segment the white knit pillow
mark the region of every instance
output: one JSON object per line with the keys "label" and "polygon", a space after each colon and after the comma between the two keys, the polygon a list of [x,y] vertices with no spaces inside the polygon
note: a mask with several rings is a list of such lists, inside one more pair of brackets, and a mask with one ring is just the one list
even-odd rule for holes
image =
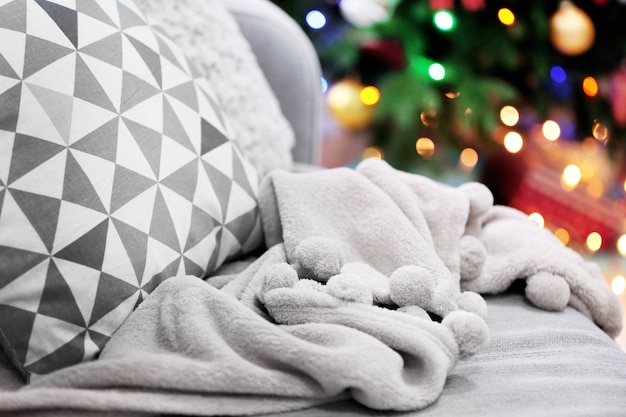
{"label": "white knit pillow", "polygon": [[226,7],[223,0],[137,0],[138,5],[154,25],[160,26],[176,43],[194,65],[202,70],[213,86],[222,108],[233,124],[234,138],[246,159],[257,169],[261,176],[275,168],[289,169],[292,164],[291,150],[295,142],[293,130],[281,110],[277,99],[268,83],[248,42],[241,32],[237,23]]}

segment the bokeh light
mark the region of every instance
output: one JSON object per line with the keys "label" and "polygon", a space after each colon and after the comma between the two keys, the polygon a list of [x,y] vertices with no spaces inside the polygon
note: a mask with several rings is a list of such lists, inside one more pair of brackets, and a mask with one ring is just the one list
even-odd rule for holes
{"label": "bokeh light", "polygon": [[445,77],[446,72],[444,66],[439,63],[434,63],[429,66],[428,71],[429,75],[432,79],[436,81],[440,81],[444,79]]}
{"label": "bokeh light", "polygon": [[530,220],[536,223],[542,228],[545,226],[545,220],[543,216],[539,213],[538,212],[534,212],[530,214],[529,213],[528,217]]}
{"label": "bokeh light", "polygon": [[566,229],[560,228],[554,232],[555,237],[565,245],[569,244],[570,239],[570,235],[569,233]]}
{"label": "bokeh light", "polygon": [[571,190],[575,188],[579,183],[581,179],[581,171],[579,167],[575,164],[571,164],[566,166],[562,173],[561,182],[562,186],[567,190]]}
{"label": "bokeh light", "polygon": [[308,26],[313,29],[317,30],[323,28],[326,24],[326,20],[327,22],[325,15],[321,11],[317,10],[310,10],[306,15],[305,19]]}
{"label": "bokeh light", "polygon": [[545,138],[551,141],[556,141],[560,137],[561,133],[560,127],[558,123],[552,120],[548,120],[543,123],[542,128],[542,132]]}
{"label": "bokeh light", "polygon": [[593,77],[589,76],[584,78],[582,85],[583,91],[586,95],[590,97],[594,97],[598,94],[599,88],[597,81]]}
{"label": "bokeh light", "polygon": [[419,155],[425,159],[429,159],[434,154],[435,150],[435,145],[431,138],[424,137],[420,137],[416,142],[416,150]]}
{"label": "bokeh light", "polygon": [[323,76],[321,79],[321,83],[322,93],[325,93],[328,89],[328,82]]}
{"label": "bokeh light", "polygon": [[512,131],[506,134],[504,138],[504,146],[507,151],[514,154],[519,152],[522,148],[524,144],[524,141],[521,135],[518,132]]}
{"label": "bokeh light", "polygon": [[622,235],[621,235],[619,239],[617,241],[617,249],[620,255],[626,257],[626,234]]}
{"label": "bokeh light", "polygon": [[360,98],[363,104],[370,106],[377,104],[380,99],[380,92],[376,87],[372,86],[366,86],[361,90],[360,94]]}
{"label": "bokeh light", "polygon": [[592,232],[587,236],[586,241],[586,245],[589,250],[593,252],[597,251],[601,248],[602,244],[602,236],[597,232]]}
{"label": "bokeh light", "polygon": [[432,109],[430,110],[426,110],[421,112],[420,115],[420,119],[423,125],[429,127],[434,128],[438,127],[439,123],[439,118],[436,110]]}
{"label": "bokeh light", "polygon": [[501,23],[506,26],[512,26],[515,22],[516,19],[514,14],[510,9],[506,8],[501,8],[498,12],[498,18]]}
{"label": "bokeh light", "polygon": [[518,111],[515,107],[509,105],[503,106],[500,111],[500,119],[503,124],[510,127],[515,126],[519,122],[520,116]]}
{"label": "bokeh light", "polygon": [[381,149],[377,147],[372,146],[365,149],[362,154],[362,159],[370,159],[368,158],[382,159],[383,157],[383,153]]}
{"label": "bokeh light", "polygon": [[550,71],[550,75],[552,79],[555,83],[564,83],[567,79],[567,74],[565,70],[562,67],[558,66],[553,66]]}
{"label": "bokeh light", "polygon": [[613,292],[617,295],[623,295],[626,290],[626,278],[623,276],[619,275],[615,277],[614,277],[611,283],[611,287]]}
{"label": "bokeh light", "polygon": [[459,163],[466,168],[471,169],[477,165],[479,158],[477,151],[472,148],[465,148],[461,153],[459,159]]}
{"label": "bokeh light", "polygon": [[448,10],[439,10],[434,14],[433,19],[435,26],[439,29],[443,31],[448,31],[453,29],[455,22],[454,15]]}
{"label": "bokeh light", "polygon": [[598,120],[594,120],[594,122],[592,128],[592,134],[595,139],[599,141],[604,142],[608,139],[608,127],[604,124],[602,123]]}

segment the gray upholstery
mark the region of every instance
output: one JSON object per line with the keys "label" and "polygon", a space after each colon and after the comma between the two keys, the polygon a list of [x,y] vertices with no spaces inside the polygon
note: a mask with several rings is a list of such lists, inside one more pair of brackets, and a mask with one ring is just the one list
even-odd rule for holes
{"label": "gray upholstery", "polygon": [[492,332],[491,344],[475,357],[460,362],[448,378],[441,397],[432,405],[420,411],[405,413],[388,413],[368,409],[352,401],[329,404],[281,415],[285,417],[348,417],[386,415],[419,417],[436,416],[527,416],[540,417],[569,416],[626,416],[626,356],[612,340],[589,320],[569,306],[563,312],[545,312],[531,305],[519,294],[506,294],[487,298],[489,309],[488,322]]}
{"label": "gray upholstery", "polygon": [[303,31],[294,21],[279,8],[269,1],[257,0],[228,0],[226,4],[235,17],[258,59],[259,64],[263,70],[281,105],[283,112],[293,127],[296,137],[296,146],[293,152],[294,162],[314,164],[319,162],[321,135],[321,112],[322,108],[321,71],[315,50]]}

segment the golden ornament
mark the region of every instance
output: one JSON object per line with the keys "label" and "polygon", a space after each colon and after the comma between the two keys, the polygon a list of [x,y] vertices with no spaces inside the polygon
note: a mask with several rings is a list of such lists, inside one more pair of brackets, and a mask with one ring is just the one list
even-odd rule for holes
{"label": "golden ornament", "polygon": [[326,101],[329,112],[339,125],[347,129],[354,130],[362,129],[368,126],[371,122],[374,116],[374,105],[368,105],[363,102],[361,96],[361,91],[365,87],[355,80],[351,79],[344,79],[333,84],[328,90],[326,94]]}
{"label": "golden ornament", "polygon": [[585,12],[573,4],[569,1],[563,1],[555,13],[550,20],[551,38],[552,43],[557,50],[563,54],[568,55],[579,55],[587,51],[592,45],[595,39],[595,28],[592,20]]}

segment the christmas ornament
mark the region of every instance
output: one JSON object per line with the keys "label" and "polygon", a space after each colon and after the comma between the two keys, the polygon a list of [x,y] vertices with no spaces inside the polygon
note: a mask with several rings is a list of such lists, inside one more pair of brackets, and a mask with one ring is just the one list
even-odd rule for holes
{"label": "christmas ornament", "polygon": [[374,116],[374,106],[364,104],[361,98],[361,92],[365,86],[353,79],[344,79],[333,84],[326,93],[326,101],[328,109],[332,117],[337,121],[340,126],[350,130],[358,130],[367,127],[371,122]]}
{"label": "christmas ornament", "polygon": [[620,68],[613,73],[610,79],[610,86],[609,99],[614,120],[617,126],[621,128],[626,127],[626,68]]}
{"label": "christmas ornament", "polygon": [[341,12],[346,21],[355,26],[360,27],[365,27],[384,22],[388,20],[399,0],[342,0],[339,4]]}
{"label": "christmas ornament", "polygon": [[562,1],[559,8],[551,18],[550,22],[551,36],[551,40],[555,48],[564,55],[579,55],[587,51],[593,44],[595,37],[595,28],[593,22],[585,12],[570,2],[568,1]]}

